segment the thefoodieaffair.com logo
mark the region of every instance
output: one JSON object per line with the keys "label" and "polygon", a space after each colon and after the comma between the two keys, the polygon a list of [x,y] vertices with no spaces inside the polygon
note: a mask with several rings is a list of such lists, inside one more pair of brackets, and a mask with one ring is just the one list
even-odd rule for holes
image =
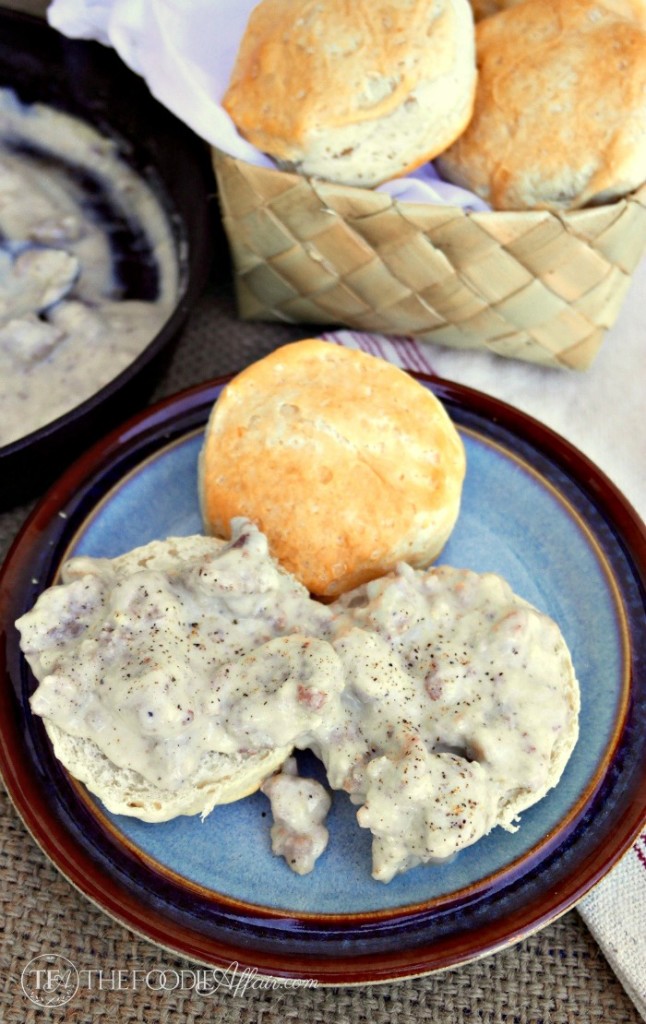
{"label": "thefoodieaffair.com logo", "polygon": [[203,996],[212,996],[219,991],[226,991],[235,996],[243,996],[247,990],[314,988],[319,984],[315,979],[279,978],[259,974],[256,968],[241,968],[238,962],[233,962],[225,968],[174,969],[170,968],[134,969],[77,968],[71,960],[59,954],[46,953],[33,958],[22,971],[21,988],[33,1004],[42,1007],[62,1006],[71,1000],[80,989],[91,992],[146,989],[153,991],[194,991]]}

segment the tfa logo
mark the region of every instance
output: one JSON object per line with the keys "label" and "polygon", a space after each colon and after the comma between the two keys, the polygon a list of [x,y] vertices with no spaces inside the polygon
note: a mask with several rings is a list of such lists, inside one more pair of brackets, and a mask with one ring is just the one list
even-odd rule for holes
{"label": "tfa logo", "polygon": [[35,1004],[42,1007],[53,1007],[65,1005],[77,992],[79,985],[79,976],[76,966],[67,958],[57,954],[48,953],[37,956],[29,962],[22,972],[21,985],[26,996]]}

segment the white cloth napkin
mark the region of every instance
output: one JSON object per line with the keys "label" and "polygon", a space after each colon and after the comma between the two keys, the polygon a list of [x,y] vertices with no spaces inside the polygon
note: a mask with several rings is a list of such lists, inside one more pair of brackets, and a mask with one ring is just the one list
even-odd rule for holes
{"label": "white cloth napkin", "polygon": [[[457,351],[347,331],[328,335],[331,341],[368,350],[405,367],[427,371],[486,392],[529,413],[567,438],[601,467],[646,519],[646,430],[644,426],[642,386],[646,356],[646,262],[639,267],[620,318],[608,335],[594,365],[584,373],[550,370],[481,353]],[[144,77],[154,96],[207,141],[246,162],[272,166],[270,161],[238,136],[220,101],[225,89],[245,23],[257,0],[54,0],[48,10],[49,23],[71,37],[93,39],[114,47],[126,64]],[[610,875],[578,906],[582,915],[642,1016],[646,1019],[646,832]],[[474,196],[438,180],[431,165],[381,188],[402,200],[451,203],[480,209],[485,206]]]}
{"label": "white cloth napkin", "polygon": [[[646,430],[642,389],[646,364],[646,259],[638,268],[619,319],[607,335],[597,361],[584,373],[550,370],[481,353],[458,351],[420,344],[408,339],[396,339],[344,330],[324,335],[328,340],[367,351],[407,368],[425,371],[477,389],[520,408],[564,436],[598,465],[625,495],[642,518],[646,520]],[[579,903],[578,909],[642,1017],[646,1020],[646,827],[636,844],[606,878]]]}
{"label": "white cloth napkin", "polygon": [[[144,77],[153,95],[206,141],[232,156],[258,166],[276,166],[269,158],[241,138],[221,104],[249,15],[259,0],[53,0],[46,13],[50,24],[70,37],[96,40],[115,49],[130,68]],[[427,164],[410,175],[385,184],[379,189],[407,201],[460,205],[467,209],[486,210],[488,205],[469,191],[441,181],[432,164]]]}

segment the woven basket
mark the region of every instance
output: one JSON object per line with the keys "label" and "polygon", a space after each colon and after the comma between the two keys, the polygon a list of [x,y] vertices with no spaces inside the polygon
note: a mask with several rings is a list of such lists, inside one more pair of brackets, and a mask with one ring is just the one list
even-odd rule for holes
{"label": "woven basket", "polygon": [[487,349],[499,355],[555,367],[585,369],[595,357],[605,330],[614,323],[635,267],[646,246],[646,186],[615,204],[555,215],[547,211],[466,213],[455,207],[400,202],[383,193],[330,183],[248,164],[214,150],[213,157],[225,230],[231,247],[239,313],[243,319],[325,324],[341,324],[360,330],[407,336],[456,348]]}

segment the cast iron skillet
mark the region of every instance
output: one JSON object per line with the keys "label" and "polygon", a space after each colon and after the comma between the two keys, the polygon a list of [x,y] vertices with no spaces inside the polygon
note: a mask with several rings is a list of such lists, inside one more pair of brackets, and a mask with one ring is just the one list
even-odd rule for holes
{"label": "cast iron skillet", "polygon": [[43,102],[88,121],[102,133],[118,140],[127,162],[150,182],[171,216],[180,266],[180,288],[177,306],[163,327],[134,362],[86,401],[56,420],[0,449],[0,508],[5,508],[45,490],[48,483],[88,445],[124,417],[142,406],[209,274],[214,253],[219,254],[213,272],[226,272],[226,247],[214,201],[215,187],[207,146],[151,96],[143,79],[130,72],[113,51],[96,43],[68,40],[39,19],[0,9],[0,87],[11,87],[24,102]]}

